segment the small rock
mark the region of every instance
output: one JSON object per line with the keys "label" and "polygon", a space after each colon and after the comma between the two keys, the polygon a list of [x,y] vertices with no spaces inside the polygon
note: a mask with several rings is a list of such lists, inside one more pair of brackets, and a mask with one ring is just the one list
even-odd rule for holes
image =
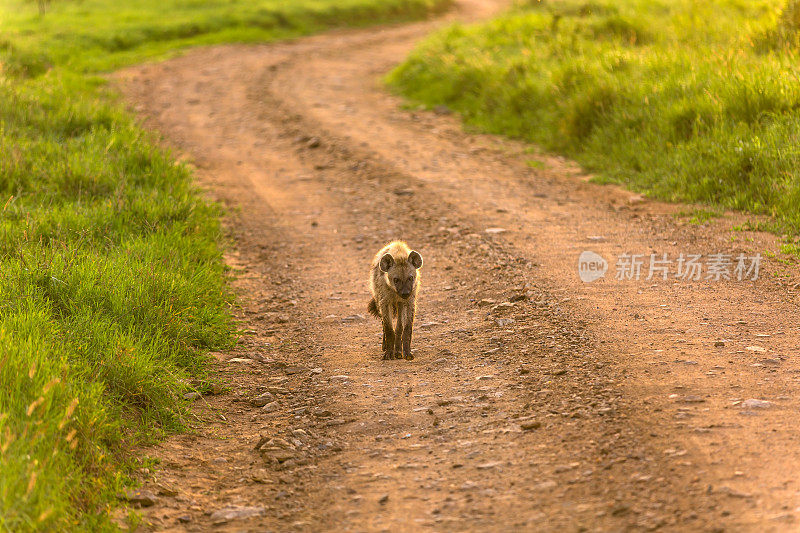
{"label": "small rock", "polygon": [[279,407],[277,401],[272,401],[272,402],[265,404],[262,408],[263,411],[268,413],[276,411]]}
{"label": "small rock", "polygon": [[264,456],[275,461],[275,462],[282,463],[295,458],[295,454],[291,450],[287,450],[276,448],[262,448],[262,452]]}
{"label": "small rock", "polygon": [[706,400],[700,396],[694,395],[689,395],[685,396],[679,400],[682,403],[704,403]]}
{"label": "small rock", "polygon": [[498,234],[505,233],[507,230],[504,228],[497,227],[493,227],[491,228],[487,228],[483,231],[488,234]]}
{"label": "small rock", "polygon": [[515,319],[511,318],[501,318],[495,320],[496,324],[501,327],[504,327],[515,323]]}
{"label": "small rock", "polygon": [[354,314],[356,315],[352,315],[341,318],[343,322],[362,322],[366,320],[365,316],[358,314]]}
{"label": "small rock", "polygon": [[201,396],[202,395],[198,392],[195,391],[184,394],[183,397],[186,400],[193,401],[200,398]]}
{"label": "small rock", "polygon": [[753,494],[741,492],[726,486],[724,486],[717,489],[716,492],[721,494],[725,494],[730,497],[737,498],[751,498]]}
{"label": "small rock", "polygon": [[183,523],[187,523],[191,522],[192,519],[190,515],[182,515],[177,517],[178,522]]}
{"label": "small rock", "polygon": [[479,306],[483,307],[484,306],[488,306],[496,304],[496,300],[490,299],[481,299],[478,303]]}
{"label": "small rock", "polygon": [[267,393],[262,394],[251,400],[251,404],[256,407],[263,407],[267,404],[272,402],[276,399],[273,394],[269,392],[265,392]]}
{"label": "small rock", "polygon": [[414,191],[412,189],[404,188],[394,189],[394,194],[398,196],[410,196],[414,195]]}
{"label": "small rock", "polygon": [[540,421],[530,421],[528,422],[524,422],[520,424],[521,429],[527,431],[535,429],[539,429],[542,425]]}
{"label": "small rock", "polygon": [[287,441],[286,440],[279,437],[275,437],[271,439],[271,441],[272,445],[277,446],[284,449],[293,449],[293,446]]}
{"label": "small rock", "polygon": [[350,376],[348,375],[333,375],[335,376],[330,376],[329,380],[332,381],[346,381],[350,380]]}
{"label": "small rock", "polygon": [[306,143],[306,146],[311,149],[319,147],[321,144],[320,138],[316,137],[310,137]]}
{"label": "small rock", "polygon": [[749,346],[745,348],[746,350],[755,352],[760,353],[764,353],[768,350],[760,346]]}
{"label": "small rock", "polygon": [[716,341],[714,344],[715,347],[723,347],[725,346],[725,342],[720,340],[721,341]]}
{"label": "small rock", "polygon": [[127,491],[122,498],[129,502],[140,507],[150,507],[156,504],[158,500],[154,493],[147,490],[138,489],[138,490]]}
{"label": "small rock", "polygon": [[227,361],[229,363],[250,363],[255,362],[251,359],[247,358],[232,358]]}
{"label": "small rock", "polygon": [[611,509],[611,512],[612,516],[619,516],[627,514],[630,510],[630,506],[629,506],[625,504],[618,504]]}
{"label": "small rock", "polygon": [[378,501],[379,504],[385,504],[388,502],[389,498],[389,493],[382,495]]}
{"label": "small rock", "polygon": [[160,483],[155,486],[158,488],[158,495],[163,496],[169,497],[173,497],[178,495],[178,491],[172,487],[169,486],[163,483]]}
{"label": "small rock", "polygon": [[448,115],[452,113],[452,110],[447,106],[443,104],[438,104],[440,105],[436,105],[433,109],[433,112],[438,115]]}
{"label": "small rock", "polygon": [[772,402],[764,400],[754,399],[748,399],[743,401],[740,405],[741,408],[748,409],[763,409],[772,407]]}
{"label": "small rock", "polygon": [[310,370],[312,371],[309,371],[313,374],[320,374],[323,372],[323,368],[319,367],[317,367]]}
{"label": "small rock", "polygon": [[477,465],[476,468],[479,470],[486,470],[496,468],[500,466],[502,466],[503,463],[499,461],[495,461],[493,462],[489,462]]}
{"label": "small rock", "polygon": [[269,441],[269,437],[268,437],[261,435],[259,439],[254,447],[255,450],[259,450]]}
{"label": "small rock", "polygon": [[234,506],[220,509],[214,512],[210,517],[212,522],[216,525],[223,524],[231,520],[248,518],[265,515],[266,509],[263,507],[244,507]]}
{"label": "small rock", "polygon": [[556,473],[564,473],[579,467],[580,466],[580,462],[574,462],[569,464],[563,465],[558,465],[554,467],[553,472]]}

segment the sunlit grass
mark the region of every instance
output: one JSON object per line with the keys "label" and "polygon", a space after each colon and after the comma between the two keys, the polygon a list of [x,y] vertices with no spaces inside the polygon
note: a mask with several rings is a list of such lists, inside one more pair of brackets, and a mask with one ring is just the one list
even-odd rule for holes
{"label": "sunlit grass", "polygon": [[182,393],[204,386],[205,351],[231,345],[233,326],[227,309],[231,299],[220,251],[219,209],[205,200],[192,185],[189,169],[177,163],[124,111],[96,72],[152,57],[164,57],[185,46],[215,42],[264,40],[299,35],[332,26],[416,17],[447,3],[435,0],[263,0],[252,2],[135,0],[121,3],[104,0],[54,0],[42,16],[33,1],[0,0],[0,339],[0,531],[94,531],[115,529],[110,517],[118,493],[127,481],[128,445],[182,428],[185,409]]}
{"label": "sunlit grass", "polygon": [[450,0],[133,0],[122,2],[103,0],[54,0],[49,3],[45,14],[41,15],[31,0],[0,0],[3,30],[0,34],[0,47],[12,48],[8,66],[34,75],[53,65],[64,66],[81,71],[107,70],[145,58],[161,57],[187,46],[228,42],[253,42],[301,35],[332,27],[361,25],[417,18],[446,7]]}
{"label": "sunlit grass", "polygon": [[[409,98],[430,105],[444,104],[460,112],[467,122],[486,131],[522,138],[576,159],[600,181],[620,183],[651,196],[672,201],[690,201],[774,216],[777,226],[795,234],[800,230],[800,77],[794,15],[783,10],[785,2],[778,0],[711,0],[654,0],[532,0],[495,20],[471,26],[455,25],[427,39],[389,78],[389,82]],[[800,13],[794,1],[786,8]]]}

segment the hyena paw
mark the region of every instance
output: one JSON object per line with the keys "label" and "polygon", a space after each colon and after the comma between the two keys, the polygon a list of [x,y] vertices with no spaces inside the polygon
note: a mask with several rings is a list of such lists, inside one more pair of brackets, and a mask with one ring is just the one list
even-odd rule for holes
{"label": "hyena paw", "polygon": [[384,360],[390,360],[394,359],[394,354],[393,352],[385,351],[382,358]]}
{"label": "hyena paw", "polygon": [[415,357],[411,354],[406,354],[404,357],[405,360],[413,360],[414,358]]}

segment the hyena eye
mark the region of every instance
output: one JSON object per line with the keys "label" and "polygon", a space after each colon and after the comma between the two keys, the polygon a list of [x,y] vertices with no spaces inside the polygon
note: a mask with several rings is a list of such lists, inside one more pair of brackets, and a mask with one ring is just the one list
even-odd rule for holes
{"label": "hyena eye", "polygon": [[396,284],[400,283],[400,279],[398,278],[394,278],[394,283]]}
{"label": "hyena eye", "polygon": [[408,281],[412,281],[413,280],[413,276],[409,276],[408,279]]}

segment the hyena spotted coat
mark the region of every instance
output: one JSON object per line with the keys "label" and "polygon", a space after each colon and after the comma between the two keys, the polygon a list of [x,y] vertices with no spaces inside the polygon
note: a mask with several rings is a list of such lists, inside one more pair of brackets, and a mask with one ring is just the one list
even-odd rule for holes
{"label": "hyena spotted coat", "polygon": [[[401,241],[393,241],[381,249],[375,256],[371,264],[370,287],[372,298],[368,306],[368,311],[383,322],[383,339],[382,346],[384,359],[404,358],[409,360],[413,359],[410,348],[416,307],[416,298],[420,284],[420,275],[418,271],[422,266],[422,258],[419,253],[410,249],[407,244]],[[396,318],[396,328],[392,327],[392,319]]]}

